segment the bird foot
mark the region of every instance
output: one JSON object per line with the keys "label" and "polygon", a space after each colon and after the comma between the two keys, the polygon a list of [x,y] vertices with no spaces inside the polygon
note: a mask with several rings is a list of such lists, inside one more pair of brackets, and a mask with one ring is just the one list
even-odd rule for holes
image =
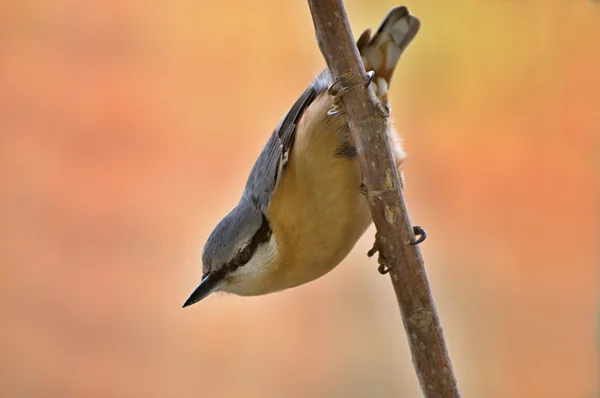
{"label": "bird foot", "polygon": [[373,256],[378,252],[378,262],[379,266],[378,268],[378,272],[383,275],[389,273],[390,269],[386,264],[386,260],[385,256],[381,253],[379,243],[379,235],[376,231],[375,240],[373,246],[367,253],[367,255],[369,258]]}
{"label": "bird foot", "polygon": [[347,92],[356,87],[360,86],[364,84],[368,87],[374,77],[375,73],[374,71],[369,71],[367,74],[367,79],[366,83],[348,84],[355,74],[351,73],[342,76],[331,83],[327,90],[327,94],[333,96],[332,102],[332,106],[327,113],[330,116],[341,114],[345,112],[341,103],[341,99]]}
{"label": "bird foot", "polygon": [[[376,233],[375,240],[373,246],[367,253],[367,257],[373,257],[378,252],[378,272],[383,275],[389,273],[390,267],[386,263],[386,259],[380,250],[378,233]],[[416,236],[414,240],[407,244],[416,245],[422,243],[426,239],[427,235],[426,231],[420,226],[413,226],[413,231]],[[362,190],[362,184],[361,187]]]}

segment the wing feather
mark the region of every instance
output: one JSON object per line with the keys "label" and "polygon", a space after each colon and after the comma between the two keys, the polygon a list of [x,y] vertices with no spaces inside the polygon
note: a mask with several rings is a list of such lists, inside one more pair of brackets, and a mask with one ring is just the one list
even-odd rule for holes
{"label": "wing feather", "polygon": [[285,167],[294,142],[297,125],[304,112],[319,94],[325,90],[328,72],[324,71],[301,95],[286,114],[274,131],[253,167],[246,184],[243,197],[249,200],[266,215],[267,210],[272,194],[285,171]]}

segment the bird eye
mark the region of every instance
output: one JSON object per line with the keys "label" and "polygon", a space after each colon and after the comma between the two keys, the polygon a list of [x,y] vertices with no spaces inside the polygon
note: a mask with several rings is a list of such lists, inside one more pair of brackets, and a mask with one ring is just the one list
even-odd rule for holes
{"label": "bird eye", "polygon": [[237,262],[241,267],[249,262],[251,257],[248,249],[244,249],[238,254],[237,258]]}

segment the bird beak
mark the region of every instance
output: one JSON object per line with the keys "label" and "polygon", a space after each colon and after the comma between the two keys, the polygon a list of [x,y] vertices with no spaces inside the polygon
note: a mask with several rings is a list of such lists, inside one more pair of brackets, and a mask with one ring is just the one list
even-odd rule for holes
{"label": "bird beak", "polygon": [[217,274],[213,273],[209,273],[204,276],[200,284],[189,297],[184,304],[182,308],[184,308],[200,301],[219,289],[224,285],[224,280]]}

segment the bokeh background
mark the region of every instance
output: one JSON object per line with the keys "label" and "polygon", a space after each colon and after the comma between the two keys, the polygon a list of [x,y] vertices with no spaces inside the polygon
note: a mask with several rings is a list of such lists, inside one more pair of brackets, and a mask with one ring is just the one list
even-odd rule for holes
{"label": "bokeh background", "polygon": [[[324,64],[316,43],[307,4],[299,0],[141,1],[5,0],[0,5],[0,396],[8,398],[132,397],[156,398],[219,397],[421,397],[390,281],[377,273],[375,261],[365,259],[375,230],[369,230],[346,261],[324,278],[302,287],[256,299],[219,295],[182,311],[181,305],[201,278],[201,247],[214,225],[235,204],[254,161],[276,123]],[[596,331],[600,147],[600,3],[583,0],[494,1],[490,0],[405,1],[422,22],[422,30],[402,60],[390,90],[393,114],[408,151],[406,198],[413,222],[425,226],[430,236],[421,247],[463,397],[574,398],[597,396]],[[396,2],[388,0],[346,0],[355,36],[378,23]]]}

